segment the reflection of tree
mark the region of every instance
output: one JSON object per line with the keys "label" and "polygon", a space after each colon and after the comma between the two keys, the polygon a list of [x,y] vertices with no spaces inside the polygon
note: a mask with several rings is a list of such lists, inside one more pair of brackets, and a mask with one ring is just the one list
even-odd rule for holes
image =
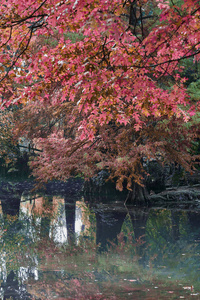
{"label": "reflection of tree", "polygon": [[129,206],[128,210],[132,223],[133,228],[134,232],[135,239],[138,244],[137,245],[137,254],[140,258],[139,257],[139,262],[143,262],[145,260],[146,244],[146,225],[149,215],[149,209],[147,208],[139,209],[141,208],[132,208],[132,210]]}
{"label": "reflection of tree", "polygon": [[146,209],[134,208],[132,209],[128,208],[129,215],[130,215],[133,227],[135,238],[137,240],[141,238],[141,237],[145,235],[146,229],[146,225],[148,218],[149,213],[149,209],[147,207]]}
{"label": "reflection of tree", "polygon": [[[15,189],[9,184],[4,187],[3,192],[4,192],[1,196],[1,202],[3,214],[4,219],[0,220],[2,221],[3,234],[1,237],[2,246],[0,250],[1,260],[1,264],[0,268],[2,269],[2,264],[4,267],[4,274],[3,280],[4,280],[1,284],[2,292],[4,296],[2,300],[13,299],[23,299],[25,300],[32,299],[31,295],[27,291],[25,286],[23,283],[23,277],[24,271],[20,276],[20,270],[21,266],[27,258],[27,253],[29,253],[28,246],[29,239],[27,237],[27,231],[28,227],[24,226],[23,222],[19,217],[20,206],[21,196],[22,192],[13,190]],[[31,264],[30,261],[27,268],[27,273],[29,272],[29,268]],[[26,232],[24,237],[23,233],[24,228]],[[33,258],[31,256],[30,260]]]}
{"label": "reflection of tree", "polygon": [[13,271],[11,271],[7,277],[6,281],[2,286],[4,289],[4,298],[2,299],[19,299],[19,294],[18,296],[17,292],[19,288],[18,281],[15,277],[15,275]]}
{"label": "reflection of tree", "polygon": [[43,202],[43,212],[41,218],[41,227],[40,231],[41,237],[44,237],[49,238],[50,228],[51,219],[53,211],[53,196],[49,196],[51,197],[44,197]]}
{"label": "reflection of tree", "polygon": [[127,212],[123,210],[124,211],[117,210],[117,212],[113,206],[113,208],[109,207],[109,210],[107,206],[106,207],[102,207],[99,209],[95,209],[96,221],[96,244],[100,246],[99,250],[101,251],[106,250],[106,248],[109,243],[109,241],[117,243],[117,235],[120,233],[122,225],[126,216]]}
{"label": "reflection of tree", "polygon": [[65,196],[64,198],[65,202],[65,212],[66,218],[67,234],[67,238],[69,245],[73,245],[75,242],[75,217],[76,207],[76,203],[75,199],[74,199],[70,197]]}
{"label": "reflection of tree", "polygon": [[20,203],[21,197],[20,195],[12,194],[11,191],[8,191],[8,192],[1,196],[1,203],[4,220],[9,220],[11,215],[11,221],[8,227],[6,232],[6,236],[11,239],[15,234],[21,227],[21,225],[19,221],[19,217]]}
{"label": "reflection of tree", "polygon": [[[193,240],[192,234],[192,230],[188,228],[187,212],[179,210],[174,210],[160,209],[154,210],[153,208],[150,212],[149,217],[147,224],[146,235],[147,241],[149,246],[147,250],[147,254],[150,258],[155,256],[154,262],[154,266],[164,266],[167,268],[183,268],[185,265],[187,269],[190,264],[192,253],[194,249],[195,245],[187,241],[187,233]],[[184,271],[180,271],[182,275]],[[187,253],[189,254],[187,258]]]}
{"label": "reflection of tree", "polygon": [[27,300],[32,299],[32,297],[25,289],[25,287],[22,287],[22,285],[19,286],[18,280],[15,275],[14,271],[12,269],[8,275],[6,279],[6,283],[5,281],[1,286],[2,287],[4,292],[4,296],[3,300],[9,300],[7,299],[17,300],[24,299],[22,300]]}
{"label": "reflection of tree", "polygon": [[11,193],[8,194],[1,197],[1,201],[2,209],[4,217],[6,217],[6,215],[17,216],[19,216],[20,203],[21,195],[16,195]]}
{"label": "reflection of tree", "polygon": [[180,213],[181,215],[180,211],[173,211],[172,209],[171,214],[171,219],[172,225],[171,236],[173,241],[178,241],[180,238],[179,221],[180,223]]}
{"label": "reflection of tree", "polygon": [[200,240],[200,213],[195,211],[191,212],[188,212],[187,215],[188,222],[189,228],[189,236],[194,236],[196,240],[197,239]]}

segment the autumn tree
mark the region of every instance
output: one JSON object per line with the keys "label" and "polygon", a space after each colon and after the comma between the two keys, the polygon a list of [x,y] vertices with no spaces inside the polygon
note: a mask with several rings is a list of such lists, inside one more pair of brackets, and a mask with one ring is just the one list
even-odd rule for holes
{"label": "autumn tree", "polygon": [[[56,0],[18,1],[8,0],[0,4],[1,56],[0,54],[1,71],[0,78],[1,82],[2,106],[20,102],[25,107],[22,116],[29,112],[30,122],[21,122],[21,133],[35,136],[35,142],[43,151],[32,163],[33,173],[40,180],[49,180],[54,178],[64,180],[70,176],[80,174],[86,178],[103,169],[108,170],[111,179],[115,179],[117,188],[122,191],[124,184],[129,189],[138,190],[137,184],[142,184],[145,170],[143,165],[151,159],[155,159],[164,164],[173,161],[183,166],[186,171],[191,171],[194,158],[188,151],[191,143],[198,135],[192,123],[190,127],[184,126],[199,107],[191,104],[185,85],[186,78],[179,76],[183,70],[179,62],[192,57],[198,62],[200,49],[200,6],[198,0],[170,1],[125,0],[65,1]],[[32,123],[43,129],[40,134],[30,127]],[[9,99],[3,96],[8,89],[10,93]],[[46,111],[46,116],[42,119],[42,112]],[[75,38],[72,43],[69,33]]]}

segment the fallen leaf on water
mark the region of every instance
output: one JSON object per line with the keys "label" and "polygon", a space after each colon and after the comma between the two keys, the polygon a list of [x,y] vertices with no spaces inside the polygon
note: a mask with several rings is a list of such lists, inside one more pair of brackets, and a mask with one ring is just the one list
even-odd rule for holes
{"label": "fallen leaf on water", "polygon": [[134,279],[130,279],[127,281],[132,282],[136,282],[138,280]]}
{"label": "fallen leaf on water", "polygon": [[193,291],[194,287],[192,286],[187,286],[183,287],[183,289],[188,290],[189,290]]}

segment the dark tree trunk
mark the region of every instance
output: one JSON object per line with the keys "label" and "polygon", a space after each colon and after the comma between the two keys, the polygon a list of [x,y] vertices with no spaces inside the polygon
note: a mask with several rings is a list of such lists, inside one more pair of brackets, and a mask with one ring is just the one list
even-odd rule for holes
{"label": "dark tree trunk", "polygon": [[132,191],[130,191],[127,197],[127,203],[136,206],[148,206],[150,202],[149,197],[149,195],[145,186],[142,186],[134,182],[133,184]]}

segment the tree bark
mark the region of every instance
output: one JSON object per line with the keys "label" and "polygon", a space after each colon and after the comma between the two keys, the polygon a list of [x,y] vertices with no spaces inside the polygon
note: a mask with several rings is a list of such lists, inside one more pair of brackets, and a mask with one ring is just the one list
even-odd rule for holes
{"label": "tree bark", "polygon": [[137,206],[148,206],[150,202],[149,195],[145,186],[142,186],[134,182],[132,191],[129,192],[127,199],[127,203],[130,204]]}

